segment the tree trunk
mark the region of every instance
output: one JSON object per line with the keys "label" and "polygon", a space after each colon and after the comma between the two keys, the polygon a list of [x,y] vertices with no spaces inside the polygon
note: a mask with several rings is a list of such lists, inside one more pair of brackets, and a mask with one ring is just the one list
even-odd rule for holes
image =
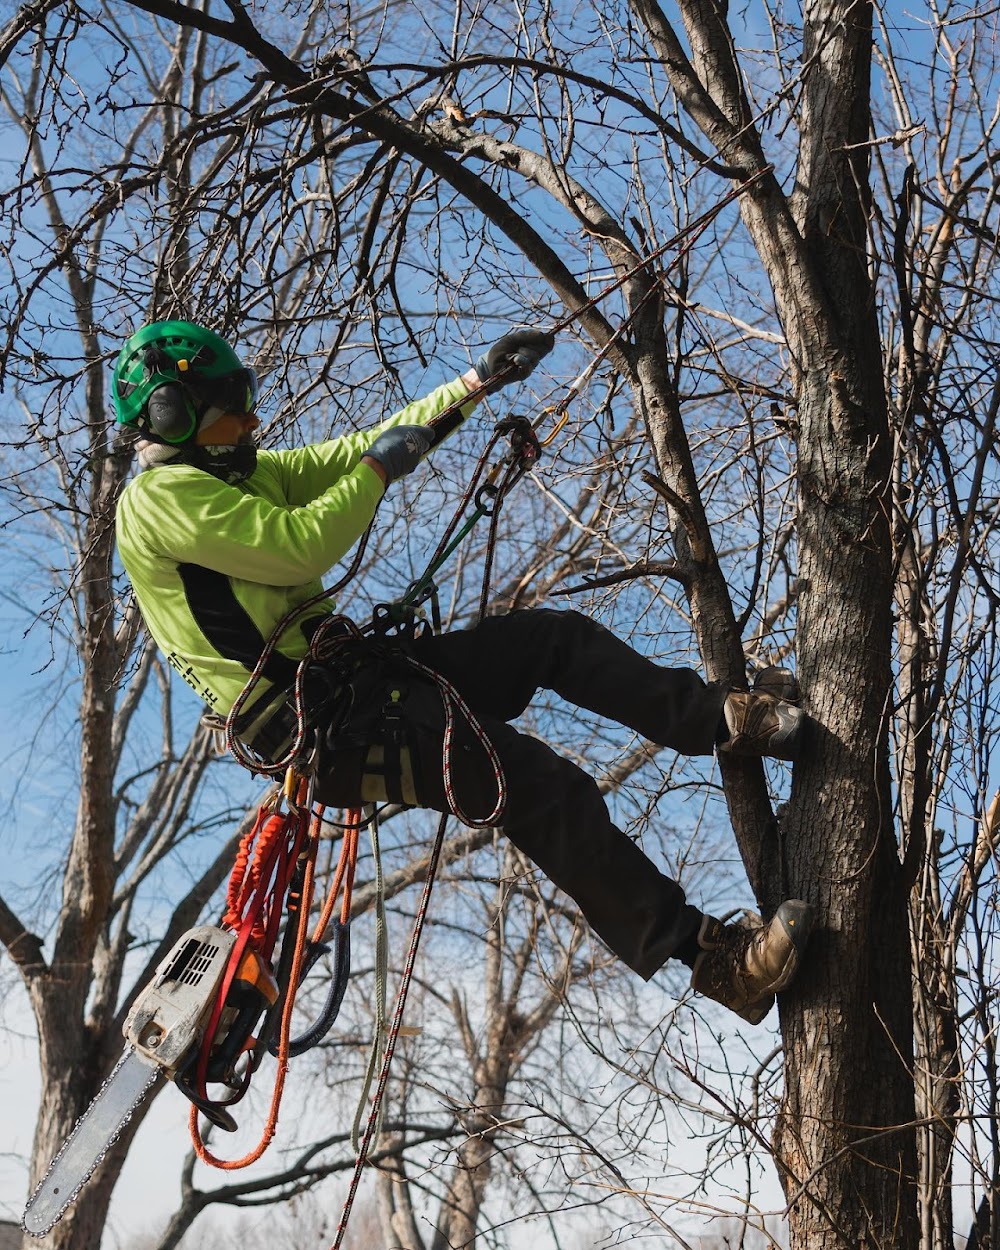
{"label": "tree trunk", "polygon": [[893,574],[888,501],[890,441],[873,286],[868,266],[870,9],[867,5],[819,0],[804,12],[805,82],[795,217],[824,300],[814,324],[785,320],[790,346],[799,364],[799,542],[801,587],[797,641],[798,670],[816,732],[795,773],[788,827],[789,888],[818,902],[820,922],[798,990],[782,1002],[786,1091],[776,1136],[790,1206],[791,1250],[825,1250],[837,1246],[905,1250],[918,1245],[907,883],[902,872],[894,829],[888,765],[888,730],[892,699],[891,645]]}
{"label": "tree trunk", "polygon": [[461,1247],[474,1250],[480,1213],[491,1178],[497,1123],[502,1120],[506,1089],[495,1086],[477,1089],[470,1109],[463,1114],[461,1122],[467,1137],[457,1153],[457,1160],[449,1182],[447,1198],[443,1203],[433,1247]]}
{"label": "tree trunk", "polygon": [[[115,869],[114,845],[116,824],[113,741],[117,684],[122,658],[115,637],[114,596],[110,576],[112,553],[114,500],[126,467],[120,462],[105,456],[91,479],[88,518],[82,539],[80,647],[84,658],[80,719],[80,791],[77,816],[63,883],[62,904],[51,964],[27,970],[26,981],[38,1026],[42,1093],[30,1164],[32,1192],[115,1063],[124,1041],[113,1025],[114,1003],[99,1011],[99,1020],[90,1014],[96,951],[111,925]],[[99,1244],[112,1191],[132,1137],[142,1118],[135,1118],[62,1222],[49,1235],[47,1244],[55,1250],[91,1250]],[[97,396],[91,400],[98,455],[104,451],[105,417]]]}
{"label": "tree trunk", "polygon": [[[741,211],[772,285],[792,361],[797,404],[800,586],[796,665],[814,730],[796,770],[777,855],[767,855],[762,876],[740,839],[747,870],[766,908],[791,895],[815,902],[820,920],[799,983],[782,1001],[786,1091],[774,1141],[789,1200],[792,1250],[824,1250],[832,1246],[912,1248],[917,1245],[908,892],[894,836],[888,762],[888,720],[892,705],[891,637],[893,569],[889,514],[890,437],[872,279],[868,264],[871,9],[848,0],[812,0],[804,6],[799,161],[791,200],[767,166],[723,8],[707,0],[680,0],[689,54],[653,0],[632,0],[684,106],[726,161],[737,165],[754,184],[741,198]],[[728,792],[744,779],[724,772]],[[709,621],[698,635],[704,654]]]}
{"label": "tree trunk", "polygon": [[945,926],[937,922],[926,897],[915,898],[912,906],[914,930],[913,954],[915,974],[915,1108],[918,1130],[920,1250],[954,1250],[954,1216],[952,1198],[952,1162],[955,1138],[961,1112],[961,1069],[958,1040],[958,1023],[953,956]]}

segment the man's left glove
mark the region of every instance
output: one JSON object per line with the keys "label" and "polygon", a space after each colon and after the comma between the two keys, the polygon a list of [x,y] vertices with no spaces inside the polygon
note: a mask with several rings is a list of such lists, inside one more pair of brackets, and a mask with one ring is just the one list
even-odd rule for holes
{"label": "man's left glove", "polygon": [[554,345],[554,335],[544,331],[525,329],[513,331],[505,335],[476,360],[474,367],[481,383],[486,384],[486,393],[491,394],[509,384],[525,380],[543,357],[551,351]]}
{"label": "man's left glove", "polygon": [[386,486],[413,471],[431,448],[433,439],[432,432],[423,426],[402,425],[389,428],[382,432],[363,454],[379,462],[386,474]]}

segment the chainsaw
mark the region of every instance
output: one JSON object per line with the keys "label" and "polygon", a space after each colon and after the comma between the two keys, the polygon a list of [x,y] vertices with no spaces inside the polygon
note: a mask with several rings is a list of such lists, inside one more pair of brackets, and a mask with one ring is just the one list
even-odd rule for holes
{"label": "chainsaw", "polygon": [[[21,1225],[30,1236],[43,1236],[56,1224],[110,1150],[140,1105],[165,1078],[171,1080],[217,1126],[231,1132],[238,1127],[223,1103],[212,1102],[196,1092],[195,1070],[237,937],[236,933],[204,924],[189,929],[172,947],[134,1002],[122,1029],[128,1044],[123,1055],[55,1157],[28,1204]],[[209,1049],[208,1078],[240,1092],[246,1087],[250,1068],[259,1062],[269,1031],[270,1014],[279,996],[278,986],[265,961],[253,951],[246,950],[233,977]],[[266,1013],[260,1040],[251,1035],[262,1013]]]}

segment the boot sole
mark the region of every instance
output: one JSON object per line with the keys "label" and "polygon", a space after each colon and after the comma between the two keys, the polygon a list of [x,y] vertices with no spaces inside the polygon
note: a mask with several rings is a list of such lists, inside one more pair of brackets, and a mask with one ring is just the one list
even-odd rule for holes
{"label": "boot sole", "polygon": [[782,715],[783,722],[767,736],[741,730],[719,746],[719,750],[742,758],[773,758],[791,761],[796,759],[800,751],[808,718],[803,710],[793,705],[789,705],[784,708]]}
{"label": "boot sole", "polygon": [[760,1024],[771,1011],[776,1001],[774,993],[768,992],[766,998],[755,1000],[740,1011],[736,1012],[741,1018],[754,1025]]}

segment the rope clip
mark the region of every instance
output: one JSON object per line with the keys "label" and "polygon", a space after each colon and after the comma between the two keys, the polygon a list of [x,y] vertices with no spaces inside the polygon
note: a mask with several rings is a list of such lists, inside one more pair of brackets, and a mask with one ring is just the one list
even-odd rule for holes
{"label": "rope clip", "polygon": [[493,515],[499,491],[497,486],[492,482],[485,482],[475,494],[474,501],[476,507],[483,516],[489,517]]}
{"label": "rope clip", "polygon": [[309,756],[289,767],[286,771],[283,789],[283,796],[287,804],[290,815],[300,816],[303,812],[311,809],[314,783],[314,772],[312,768],[318,753],[318,748],[314,747]]}
{"label": "rope clip", "polygon": [[533,427],[537,438],[537,431],[547,416],[555,415],[557,419],[553,428],[545,438],[540,440],[538,444],[541,449],[549,447],[568,422],[569,417],[568,410],[568,400],[560,404],[550,406],[543,410]]}

